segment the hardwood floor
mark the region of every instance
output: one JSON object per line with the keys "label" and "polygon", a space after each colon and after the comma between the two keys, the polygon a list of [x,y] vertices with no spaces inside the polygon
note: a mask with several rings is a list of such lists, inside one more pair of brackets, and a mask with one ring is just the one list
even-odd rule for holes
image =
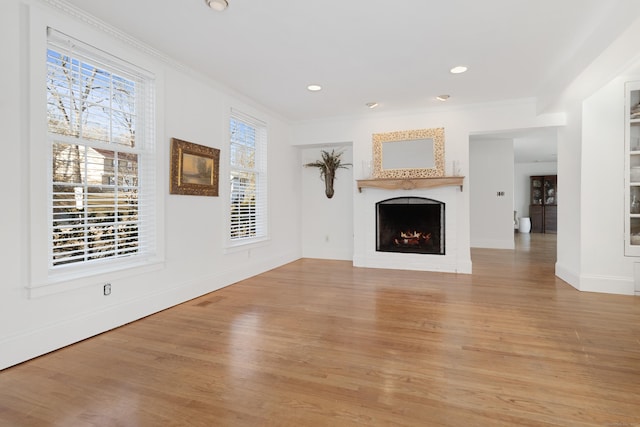
{"label": "hardwood floor", "polygon": [[517,250],[472,250],[474,275],[353,268],[350,262],[303,259],[69,347],[0,372],[0,426],[554,426],[640,426],[640,298],[578,292],[554,276],[555,235],[518,235]]}

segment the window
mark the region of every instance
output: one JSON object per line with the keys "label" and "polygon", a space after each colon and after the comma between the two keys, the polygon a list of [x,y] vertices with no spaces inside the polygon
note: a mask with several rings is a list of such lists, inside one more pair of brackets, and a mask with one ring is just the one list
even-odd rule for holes
{"label": "window", "polygon": [[229,238],[232,245],[257,241],[267,238],[267,208],[266,204],[267,196],[266,155],[267,133],[266,125],[258,120],[232,110],[230,121],[230,211]]}
{"label": "window", "polygon": [[50,156],[49,189],[49,269],[54,271],[73,265],[93,266],[99,263],[145,258],[155,254],[154,148],[152,79],[149,75],[131,65],[49,28],[46,66],[47,118],[47,148]]}

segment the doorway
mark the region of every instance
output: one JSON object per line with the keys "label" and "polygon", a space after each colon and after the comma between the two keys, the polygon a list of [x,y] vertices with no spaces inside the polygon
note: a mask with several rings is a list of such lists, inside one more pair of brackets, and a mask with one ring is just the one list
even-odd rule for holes
{"label": "doorway", "polygon": [[558,127],[545,127],[516,130],[488,132],[480,134],[472,134],[469,138],[469,177],[471,224],[470,232],[471,247],[512,249],[516,246],[515,238],[521,218],[530,218],[530,177],[538,175],[557,175],[557,135]]}

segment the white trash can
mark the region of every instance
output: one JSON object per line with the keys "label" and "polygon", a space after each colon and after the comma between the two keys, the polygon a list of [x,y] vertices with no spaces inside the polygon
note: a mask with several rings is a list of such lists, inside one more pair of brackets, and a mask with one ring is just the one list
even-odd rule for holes
{"label": "white trash can", "polygon": [[529,217],[521,217],[519,223],[519,232],[524,233],[529,233],[531,229],[531,222]]}

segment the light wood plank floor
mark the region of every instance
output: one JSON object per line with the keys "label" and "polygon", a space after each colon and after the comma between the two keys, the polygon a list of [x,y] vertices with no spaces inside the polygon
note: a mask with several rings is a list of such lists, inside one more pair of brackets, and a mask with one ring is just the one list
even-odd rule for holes
{"label": "light wood plank floor", "polygon": [[640,298],[578,292],[554,276],[555,235],[519,235],[517,250],[473,250],[474,275],[464,275],[353,268],[349,262],[303,259],[88,340],[0,372],[0,426],[536,426],[640,426]]}

